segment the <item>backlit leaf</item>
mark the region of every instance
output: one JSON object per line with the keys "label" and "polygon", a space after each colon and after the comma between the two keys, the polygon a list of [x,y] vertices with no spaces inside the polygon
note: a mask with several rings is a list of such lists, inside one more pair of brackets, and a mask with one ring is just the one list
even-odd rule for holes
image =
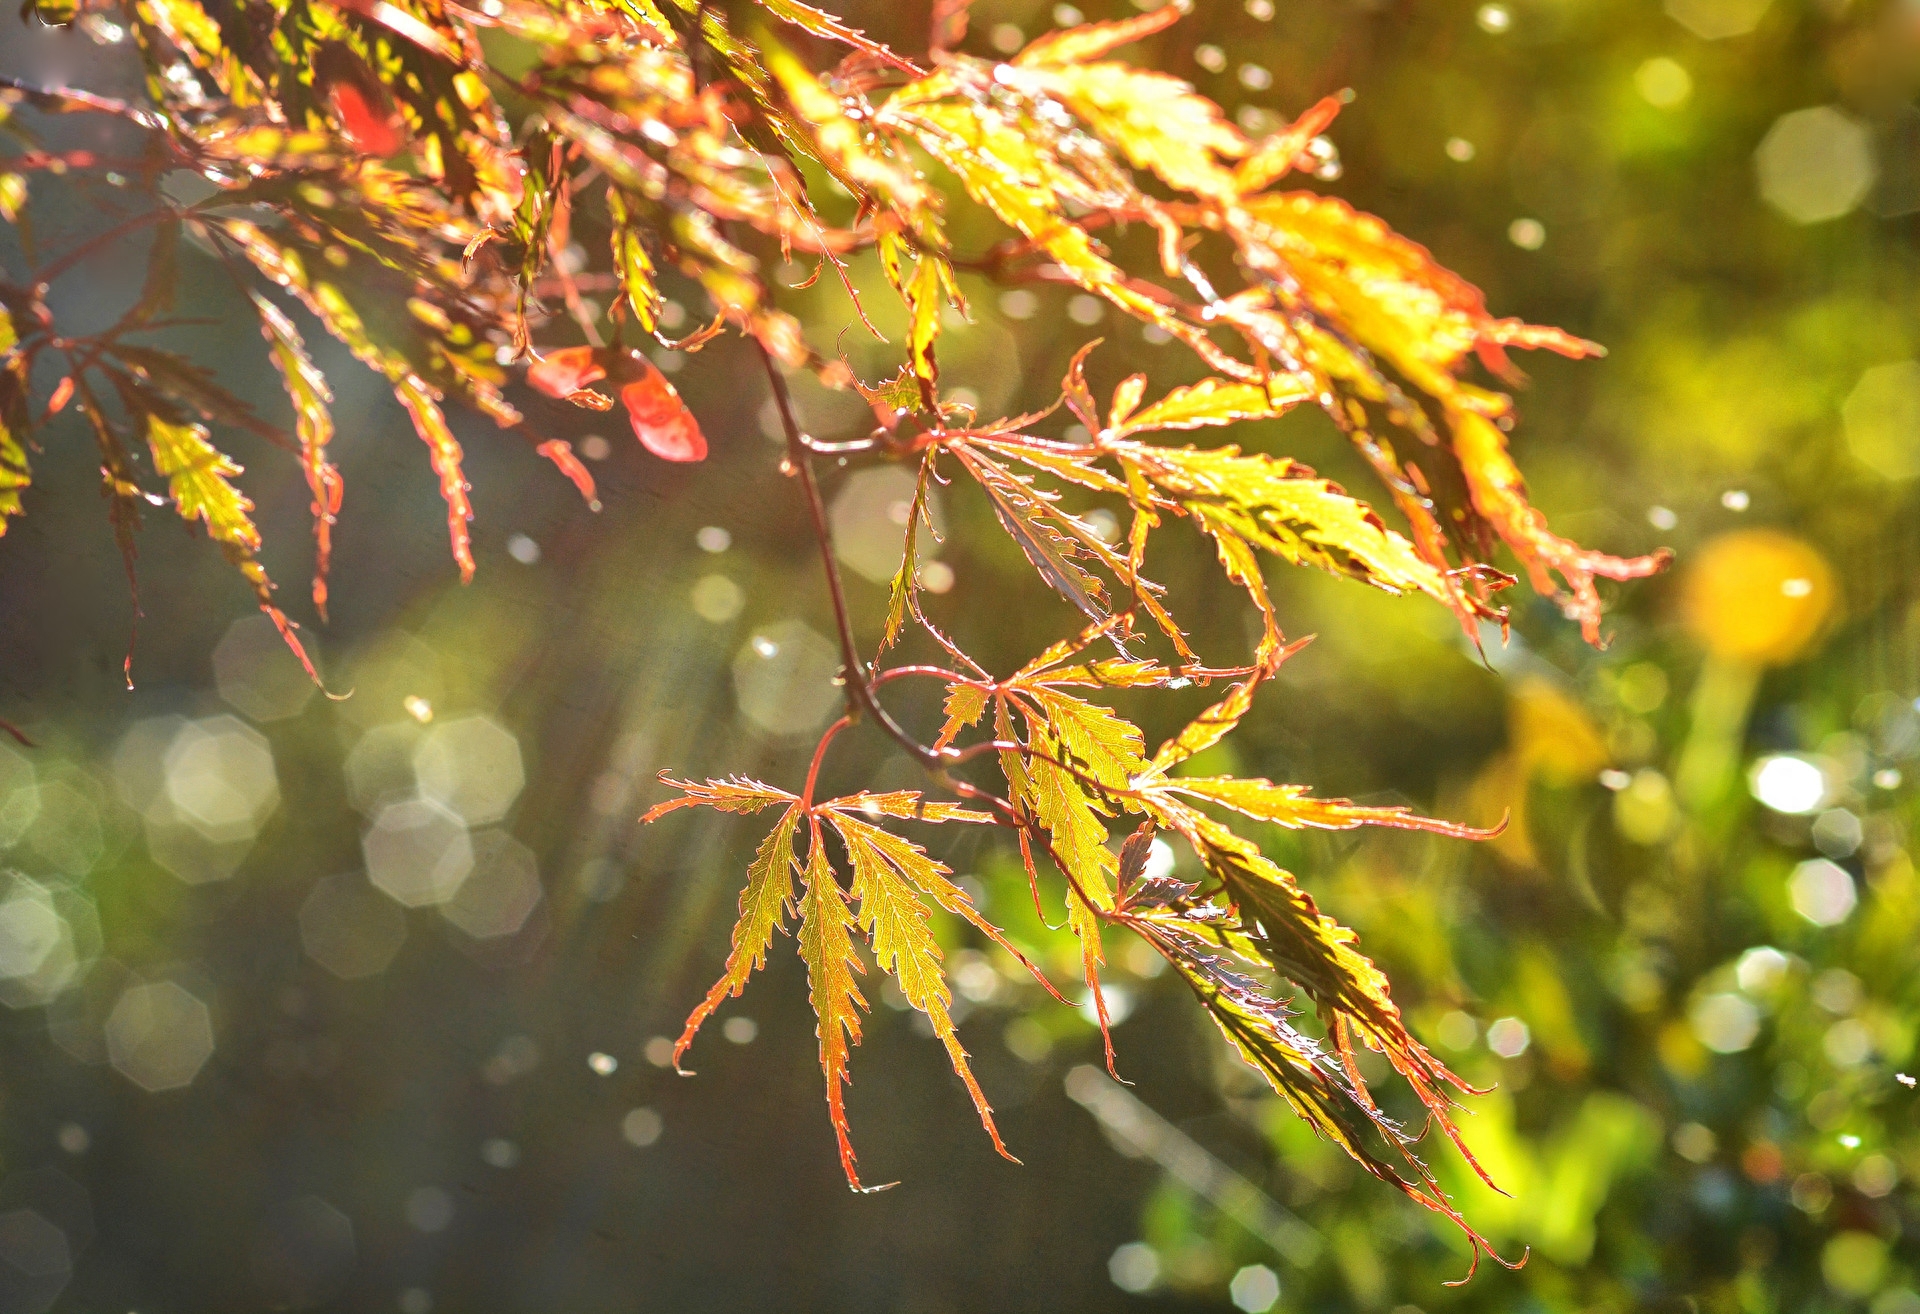
{"label": "backlit leaf", "polygon": [[883,834],[836,811],[828,816],[847,849],[853,872],[851,892],[859,908],[859,924],[868,934],[876,965],[894,976],[909,1004],[926,1015],[965,1086],[998,1153],[1012,1160],[993,1122],[991,1107],[972,1072],[949,1010],[952,1000],[941,965],[941,954],[930,929],[927,910],[915,892],[933,885],[947,885],[948,868],[931,860],[919,847],[900,841],[876,842]]}
{"label": "backlit leaf", "polygon": [[1091,23],[1050,32],[1030,43],[1015,57],[1015,63],[1022,66],[1066,64],[1095,59],[1165,29],[1179,19],[1185,11],[1180,5],[1169,3],[1142,15],[1122,20]]}
{"label": "backlit leaf", "polygon": [[462,467],[462,452],[430,387],[415,375],[408,374],[396,384],[395,393],[411,417],[416,432],[429,449],[432,467],[439,479],[442,495],[447,507],[451,550],[464,582],[470,581],[475,571],[468,526],[473,514]]}
{"label": "backlit leaf", "polygon": [[[756,852],[739,900],[740,916],[732,932],[732,946],[723,975],[689,1017],[674,1048],[672,1060],[676,1069],[701,1025],[727,996],[739,997],[753,970],[764,969],[774,930],[782,929],[792,901],[795,833],[802,814],[796,800],[782,815]],[[643,820],[651,820],[658,809]]]}
{"label": "backlit leaf", "polygon": [[1124,416],[1116,416],[1113,422],[1115,437],[1160,430],[1187,430],[1279,416],[1296,404],[1311,397],[1309,381],[1293,376],[1278,376],[1267,385],[1235,382],[1214,378],[1186,387],[1176,388],[1159,401]]}
{"label": "backlit leaf", "polygon": [[620,396],[636,436],[647,450],[664,460],[680,463],[703,461],[708,453],[706,441],[697,421],[672,385],[658,369],[643,357],[636,360],[642,376],[621,387]]}
{"label": "backlit leaf", "polygon": [[1603,605],[1594,580],[1600,578],[1623,580],[1648,577],[1663,571],[1673,557],[1666,549],[1646,556],[1624,559],[1586,549],[1550,531],[1544,515],[1528,503],[1524,480],[1509,454],[1504,436],[1485,416],[1458,410],[1452,416],[1453,441],[1477,511],[1491,523],[1526,567],[1537,591],[1548,596],[1560,596],[1551,574],[1558,573],[1571,589],[1562,606],[1569,618],[1578,621],[1588,642],[1599,643]]}
{"label": "backlit leaf", "polygon": [[325,378],[309,358],[299,332],[284,312],[256,292],[251,295],[274,361],[294,411],[303,469],[312,498],[316,552],[313,596],[316,608],[324,619],[327,611],[327,577],[330,563],[332,528],[342,503],[343,483],[337,469],[327,460],[327,448],[335,430],[329,406],[333,399]]}
{"label": "backlit leaf", "polygon": [[984,687],[966,684],[955,684],[948,687],[944,705],[946,721],[934,746],[943,748],[951,744],[960,731],[977,723],[985,711],[988,701],[988,692]]}
{"label": "backlit leaf", "polygon": [[1222,777],[1178,777],[1166,781],[1161,790],[1216,803],[1252,818],[1292,828],[1343,830],[1369,825],[1428,831],[1459,838],[1485,839],[1495,832],[1421,816],[1402,806],[1377,807],[1357,805],[1345,799],[1313,799],[1305,786],[1274,783],[1266,779]]}
{"label": "backlit leaf", "polygon": [[815,823],[804,875],[800,912],[799,951],[806,964],[811,1004],[818,1019],[819,1057],[825,1079],[829,1112],[849,1186],[862,1191],[846,1116],[844,1087],[849,1081],[850,1048],[861,1040],[861,1013],[867,1006],[854,977],[864,970],[855,953],[850,933],[854,920],[827,859],[821,831]]}

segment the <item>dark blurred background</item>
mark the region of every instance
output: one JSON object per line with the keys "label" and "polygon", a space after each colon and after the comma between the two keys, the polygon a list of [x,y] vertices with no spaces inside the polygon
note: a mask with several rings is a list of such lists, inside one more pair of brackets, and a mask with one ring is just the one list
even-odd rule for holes
{"label": "dark blurred background", "polygon": [[[465,426],[479,578],[459,587],[434,480],[399,408],[309,320],[303,328],[333,380],[345,492],[327,626],[310,614],[307,490],[284,455],[229,433],[269,540],[265,557],[339,701],[315,694],[218,553],[157,513],[141,539],[136,690],[120,679],[134,611],[76,416],[47,428],[26,515],[0,545],[0,708],[38,747],[0,747],[0,1314],[67,1311],[1028,1310],[1920,1311],[1914,1048],[1920,894],[1907,848],[1919,738],[1913,477],[1920,472],[1920,6],[1852,0],[1510,0],[1473,4],[1199,0],[1191,17],[1128,55],[1189,78],[1260,132],[1343,86],[1358,94],[1332,131],[1345,172],[1321,185],[1384,217],[1486,290],[1492,307],[1606,342],[1603,362],[1533,359],[1514,446],[1556,528],[1606,551],[1679,550],[1669,577],[1614,590],[1605,652],[1520,588],[1512,642],[1480,659],[1438,607],[1295,571],[1273,575],[1289,636],[1313,635],[1215,765],[1511,828],[1485,846],[1404,834],[1264,837],[1389,973],[1417,1031],[1480,1085],[1466,1133],[1508,1198],[1472,1184],[1449,1149],[1433,1157],[1466,1211],[1524,1270],[1467,1269],[1459,1237],[1318,1142],[1236,1061],[1188,996],[1134,945],[1111,946],[1122,1089],[1099,1074],[1097,1033],[948,924],[964,1038],[1021,1168],[994,1157],[936,1044],[880,989],[850,1096],[863,1174],[893,1191],[851,1197],[833,1157],[801,967],[781,940],[768,971],[708,1025],[684,1080],[663,1069],[667,1040],[718,972],[755,825],[684,813],[641,831],[659,769],[795,782],[836,696],[823,588],[754,362],[736,341],[664,360],[714,443],[705,466],[665,467],[613,426],[568,421],[602,488],[599,514],[517,441]],[[1096,386],[1145,368],[1161,388],[1199,376],[1193,361],[1080,295],[970,283],[973,318],[942,340],[947,379],[996,414],[1050,402],[1072,349],[1097,335]],[[1073,627],[965,491],[948,490],[932,607],[986,665],[1005,670]],[[271,416],[284,408],[255,330],[214,261],[187,251],[179,338]],[[874,634],[911,482],[881,467],[828,477],[859,618]],[[133,60],[99,23],[87,34],[6,26],[0,69],[133,94]],[[1216,661],[1239,660],[1252,622],[1199,543],[1173,528],[1154,564]],[[941,851],[1020,941],[1072,980],[1071,942],[1036,922],[1013,853],[982,835]],[[35,175],[34,252],[0,236],[10,277],[111,223],[127,195]],[[147,245],[130,240],[56,285],[53,306],[73,326],[106,324],[137,292]],[[1300,457],[1370,497],[1370,482],[1324,417],[1303,411],[1235,438]],[[827,280],[787,302],[870,379],[895,365]],[[1017,0],[978,0],[969,50],[1003,53],[1078,10]],[[824,788],[915,785],[914,768],[866,731],[835,747]],[[833,8],[906,48],[924,46],[922,6],[879,0]],[[820,437],[858,436],[861,409],[809,385],[800,400]],[[50,140],[81,144],[103,129],[20,113]],[[930,729],[936,705],[903,693],[901,716]],[[977,215],[957,225],[964,244],[998,237]],[[1176,714],[1143,707],[1155,741]]]}

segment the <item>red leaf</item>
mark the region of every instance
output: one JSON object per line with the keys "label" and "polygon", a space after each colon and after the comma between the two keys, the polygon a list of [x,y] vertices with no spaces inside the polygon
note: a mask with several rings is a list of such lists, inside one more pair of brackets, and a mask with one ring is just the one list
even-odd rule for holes
{"label": "red leaf", "polygon": [[530,367],[527,373],[528,384],[545,395],[564,400],[594,382],[606,377],[606,371],[594,358],[594,349],[586,345],[556,350]]}
{"label": "red leaf", "polygon": [[329,102],[341,130],[357,149],[370,156],[386,157],[397,154],[405,148],[406,140],[398,115],[352,83],[340,83],[329,89]]}
{"label": "red leaf", "polygon": [[639,361],[644,372],[641,378],[627,384],[621,390],[621,399],[627,410],[637,439],[653,454],[665,460],[677,462],[697,462],[707,458],[707,444],[696,420],[671,384],[651,362]]}
{"label": "red leaf", "polygon": [[555,439],[540,443],[535,451],[551,461],[573,482],[592,509],[597,510],[601,507],[596,495],[595,482],[590,472],[573,453],[569,442]]}

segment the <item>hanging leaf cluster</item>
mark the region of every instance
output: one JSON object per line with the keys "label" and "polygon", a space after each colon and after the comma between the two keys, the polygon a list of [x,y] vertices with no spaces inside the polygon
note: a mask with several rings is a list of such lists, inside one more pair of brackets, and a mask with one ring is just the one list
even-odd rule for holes
{"label": "hanging leaf cluster", "polygon": [[[1384,1056],[1442,1134],[1458,1145],[1452,1099],[1465,1087],[1409,1032],[1381,974],[1296,880],[1235,826],[1408,827],[1468,838],[1480,832],[1264,780],[1184,775],[1188,762],[1231,732],[1290,652],[1262,573],[1278,560],[1446,607],[1472,635],[1500,620],[1501,546],[1595,643],[1602,633],[1599,582],[1651,575],[1667,557],[1615,558],[1560,537],[1533,506],[1508,450],[1512,348],[1595,356],[1592,342],[1491,314],[1478,291],[1382,222],[1304,184],[1332,174],[1335,96],[1265,138],[1249,136],[1189,85],[1122,53],[1179,21],[1183,5],[1047,33],[1004,62],[964,55],[966,0],[937,0],[926,53],[902,54],[800,0],[30,0],[31,19],[130,43],[147,79],[140,104],[69,88],[0,82],[0,214],[37,261],[32,199],[44,176],[108,170],[146,203],[113,228],[0,280],[0,525],[31,508],[34,455],[52,417],[76,407],[97,450],[109,522],[132,572],[141,517],[168,506],[218,544],[298,651],[263,567],[242,468],[214,439],[242,435],[297,462],[313,501],[315,611],[324,619],[332,524],[350,490],[329,458],[331,392],[302,335],[331,334],[400,401],[445,500],[451,553],[463,578],[473,575],[468,488],[449,410],[470,412],[541,453],[593,503],[592,475],[515,390],[597,412],[620,410],[652,457],[696,463],[710,448],[698,421],[642,348],[692,352],[727,331],[753,341],[787,427],[787,460],[834,572],[814,461],[909,462],[920,481],[874,662],[868,662],[834,581],[849,708],[815,754],[855,719],[874,723],[930,769],[931,790],[817,800],[749,780],[686,782],[647,818],[692,805],[777,817],[750,866],[725,974],[691,1016],[678,1050],[792,928],[808,971],[832,1124],[849,1181],[860,1183],[843,1104],[869,960],[930,1020],[1001,1153],[987,1095],[969,1071],[928,916],[936,905],[1012,949],[927,849],[898,832],[925,824],[993,826],[1012,832],[1039,897],[1054,887],[1096,1003],[1106,935],[1130,931],[1163,955],[1238,1050],[1303,1117],[1381,1179],[1462,1223],[1415,1151],[1420,1134],[1382,1111],[1354,1057],[1362,1046]],[[984,418],[946,392],[939,350],[964,270],[1006,284],[1068,284],[1186,347],[1209,376],[1170,391],[1130,376],[1102,407],[1077,355],[1061,387],[1077,440],[1039,437],[1040,415]],[[917,556],[933,485],[958,484],[980,497],[1060,606],[1062,640],[1011,674],[988,672],[928,620]],[[291,430],[261,415],[167,343],[183,240],[214,257],[244,296],[291,407]],[[864,321],[853,262],[871,261],[906,313],[897,375],[869,383],[812,344],[767,271],[797,258],[842,283]],[[1153,536],[1179,522],[1203,537],[1262,620],[1253,652],[1218,666],[1199,655],[1146,561]],[[1202,437],[1306,405],[1349,436],[1386,493],[1379,510],[1296,462]],[[48,287],[108,244],[150,242],[149,277],[134,307],[105,331],[69,334],[49,309]],[[821,445],[797,426],[784,379],[797,370],[863,395],[877,418],[872,435]],[[1102,694],[1218,684],[1223,696],[1154,751]],[[882,688],[907,677],[942,681],[948,721],[932,744],[910,736],[883,706]],[[67,113],[117,119],[129,159],[45,149],[31,125]],[[1191,879],[1144,874],[1156,834],[1191,853]],[[1003,240],[968,253],[949,237],[960,210],[991,219]],[[705,299],[701,326],[671,339],[666,288]],[[882,667],[880,655],[924,643],[947,664]],[[1114,238],[1149,233],[1151,258],[1123,261]],[[193,200],[159,184],[184,170],[204,181]],[[1104,502],[1126,527],[1110,539],[1093,509]]]}

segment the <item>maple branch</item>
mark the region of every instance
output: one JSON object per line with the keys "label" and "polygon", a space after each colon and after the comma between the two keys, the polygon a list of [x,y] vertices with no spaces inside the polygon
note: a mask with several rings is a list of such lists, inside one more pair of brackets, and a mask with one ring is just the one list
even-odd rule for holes
{"label": "maple branch", "polygon": [[916,740],[878,703],[858,649],[842,580],[835,557],[827,513],[811,463],[812,455],[800,430],[786,383],[766,346],[755,337],[755,345],[767,374],[788,445],[787,463],[801,484],[816,541],[820,548],[846,674],[845,685],[850,720],[867,713],[888,736],[923,765],[939,765],[943,755]]}
{"label": "maple branch", "polygon": [[42,285],[48,284],[69,271],[97,251],[122,237],[154,223],[178,216],[178,212],[169,207],[162,206],[139,214],[92,238],[71,249],[35,274],[35,283]]}
{"label": "maple branch", "polygon": [[818,743],[809,767],[801,799],[801,807],[810,814],[818,775],[827,748],[836,735],[852,723],[852,717],[848,715],[840,718],[830,725]]}
{"label": "maple branch", "polygon": [[897,723],[875,697],[875,680],[870,678],[858,650],[843,584],[836,561],[825,506],[785,380],[764,344],[754,340],[770,385],[788,445],[787,462],[802,487],[816,541],[820,548],[843,657],[848,713],[831,727],[817,748],[805,795],[809,801],[822,754],[831,739],[863,713],[871,716],[884,733],[931,772],[939,783],[964,799],[980,803],[996,813],[996,824],[1019,830],[1037,840],[1090,910],[1099,906],[1087,898],[1070,868],[1054,849],[1050,838],[1037,822],[1003,798],[950,775],[945,767],[961,755],[950,749],[944,752],[922,744]]}

